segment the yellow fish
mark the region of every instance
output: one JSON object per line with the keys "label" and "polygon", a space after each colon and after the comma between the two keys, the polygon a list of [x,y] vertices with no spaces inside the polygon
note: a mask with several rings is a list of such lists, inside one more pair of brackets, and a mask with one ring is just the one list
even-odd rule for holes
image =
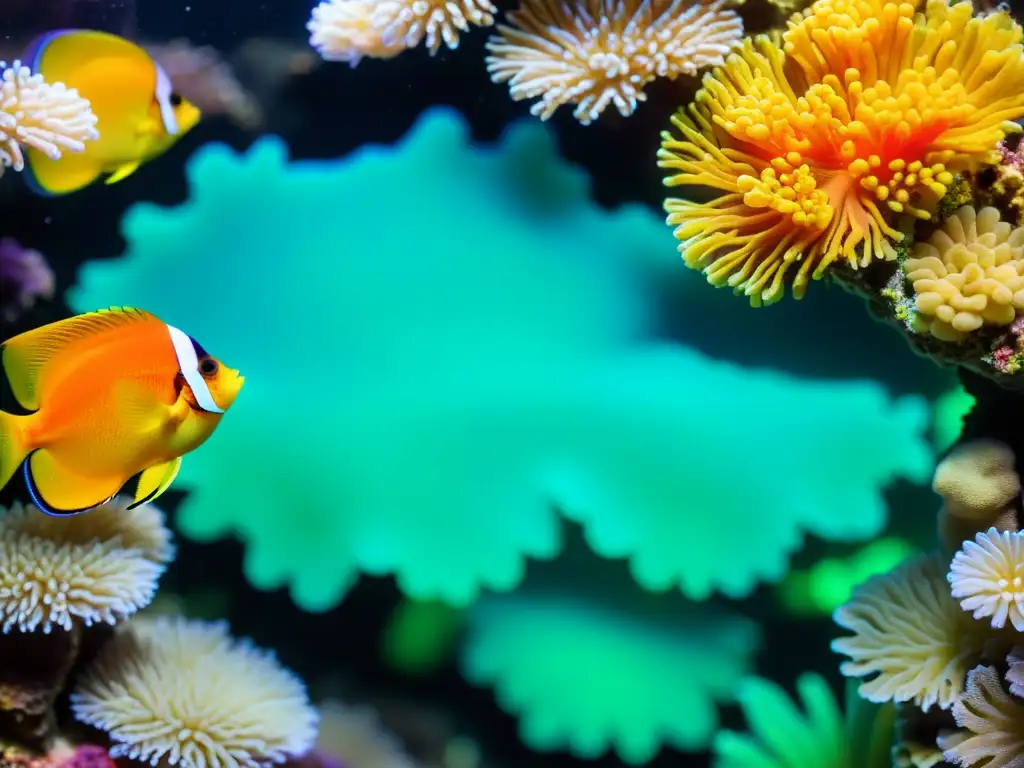
{"label": "yellow fish", "polygon": [[143,48],[118,36],[92,30],[61,30],[44,35],[32,44],[26,64],[50,83],[63,83],[88,99],[98,120],[99,140],[87,142],[83,153],[66,153],[57,161],[32,148],[26,153],[28,185],[39,194],[53,196],[75,192],[107,174],[106,183],[112,184],[129,176],[144,163],[162,154],[199,122],[200,111],[174,91],[169,76]]}
{"label": "yellow fish", "polygon": [[138,474],[133,506],[155,499],[174,481],[183,456],[208,440],[242,387],[244,378],[209,355],[193,338],[144,311],[130,308],[111,308],[62,320],[14,337],[0,345],[3,366],[16,399],[30,414],[20,416],[0,410],[0,488],[6,485],[21,466],[34,504],[49,515],[69,515],[83,512],[109,500]]}

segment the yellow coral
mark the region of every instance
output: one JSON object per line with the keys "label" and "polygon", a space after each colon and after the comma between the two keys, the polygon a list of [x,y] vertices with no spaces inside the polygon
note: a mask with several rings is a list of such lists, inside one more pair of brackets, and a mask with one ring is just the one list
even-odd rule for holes
{"label": "yellow coral", "polygon": [[1015,454],[1009,447],[998,441],[985,439],[973,441],[957,447],[938,464],[933,479],[933,490],[943,497],[948,512],[958,517],[985,522],[992,520],[1016,499],[1021,490],[1021,480],[1015,469]]}
{"label": "yellow coral", "polygon": [[509,25],[502,25],[488,43],[487,66],[494,82],[509,82],[513,100],[540,98],[530,111],[545,121],[562,105],[575,104],[575,118],[586,125],[612,104],[622,116],[630,116],[645,96],[642,89],[658,77],[674,79],[681,74],[693,75],[701,68],[723,64],[725,55],[737,45],[743,33],[742,21],[735,11],[725,9],[725,0],[706,3],[694,0],[588,0],[571,5],[555,0],[524,0],[520,8],[508,14]]}
{"label": "yellow coral", "polygon": [[914,321],[915,329],[945,341],[958,341],[984,325],[1009,326],[1024,307],[1024,228],[1014,228],[1007,222],[1001,221],[999,211],[991,206],[977,211],[971,206],[963,206],[944,222],[927,241],[916,243],[905,266],[907,278],[913,285],[917,314]]}
{"label": "yellow coral", "polygon": [[1003,11],[974,18],[971,4],[929,0],[921,14],[911,4],[882,0],[821,0],[790,22],[781,47],[763,35],[750,42],[706,78],[694,102],[671,120],[679,135],[664,131],[658,165],[670,171],[666,186],[706,186],[723,193],[707,204],[671,198],[664,203],[686,265],[705,272],[710,282],[747,295],[755,306],[779,301],[790,283],[794,297],[802,298],[811,279],[821,279],[836,261],[856,268],[896,256],[892,243],[903,238],[894,225],[899,213],[927,219],[953,180],[953,171],[973,170],[994,158],[997,143],[1016,126],[1006,121],[1024,116],[1024,53],[1021,28]]}

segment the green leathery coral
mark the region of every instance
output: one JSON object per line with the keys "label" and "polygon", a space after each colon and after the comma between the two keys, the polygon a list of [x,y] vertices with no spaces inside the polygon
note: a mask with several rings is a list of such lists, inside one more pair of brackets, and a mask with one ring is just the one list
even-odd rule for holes
{"label": "green leathery coral", "polygon": [[894,707],[890,704],[878,705],[859,699],[852,686],[848,690],[845,714],[841,709],[826,680],[816,673],[805,673],[798,678],[796,688],[804,711],[800,710],[781,687],[772,681],[758,677],[745,678],[737,687],[737,696],[752,733],[720,731],[714,739],[715,768],[888,768],[893,764],[890,756],[894,727]]}
{"label": "green leathery coral", "polygon": [[[176,519],[185,534],[204,541],[236,533],[246,544],[246,574],[261,589],[288,585],[296,602],[311,611],[332,607],[361,573],[393,573],[408,596],[465,605],[483,588],[509,590],[521,580],[527,557],[551,558],[561,546],[556,506],[585,525],[592,545],[605,556],[630,556],[644,586],[680,585],[691,596],[749,593],[759,579],[780,577],[804,530],[826,537],[855,538],[874,535],[884,521],[881,488],[896,477],[927,477],[923,403],[917,397],[892,402],[877,384],[809,381],[731,367],[673,345],[652,347],[654,307],[640,281],[658,250],[672,251],[657,215],[637,206],[606,212],[592,203],[585,174],[561,162],[548,129],[533,123],[515,125],[494,148],[472,147],[461,116],[434,109],[395,146],[365,148],[342,160],[289,162],[280,140],[263,137],[241,156],[220,145],[202,147],[188,165],[192,199],[175,209],[136,205],[123,222],[128,254],[120,259],[86,264],[68,301],[80,312],[113,303],[142,306],[201,340],[207,349],[247,376],[246,388],[212,441],[185,460],[175,488],[189,491]],[[745,527],[758,552],[747,562],[720,523]],[[750,459],[736,462],[737,445]]]}
{"label": "green leathery coral", "polygon": [[663,744],[689,752],[704,747],[718,723],[716,703],[731,700],[738,682],[748,673],[759,638],[756,625],[741,617],[704,613],[659,619],[626,611],[574,595],[521,592],[511,596],[487,596],[469,610],[467,641],[460,660],[463,673],[473,684],[493,686],[499,705],[520,719],[519,730],[522,741],[535,750],[546,752],[568,748],[578,757],[593,759],[612,748],[625,763],[640,765],[652,759]]}

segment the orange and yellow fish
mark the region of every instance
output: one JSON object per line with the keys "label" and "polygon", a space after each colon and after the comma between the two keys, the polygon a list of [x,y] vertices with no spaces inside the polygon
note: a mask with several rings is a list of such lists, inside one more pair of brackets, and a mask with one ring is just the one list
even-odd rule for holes
{"label": "orange and yellow fish", "polygon": [[139,475],[132,507],[159,497],[174,480],[183,456],[208,440],[241,389],[244,378],[208,354],[192,337],[146,312],[130,308],[111,308],[62,320],[15,337],[1,344],[2,364],[17,402],[32,414],[18,415],[0,410],[0,488],[6,485],[21,466],[32,501],[47,515],[69,515],[86,511],[113,498],[134,476]]}
{"label": "orange and yellow fish", "polygon": [[38,193],[50,196],[70,193],[89,185],[104,175],[109,185],[128,177],[144,163],[162,154],[195,125],[201,116],[199,110],[173,90],[170,78],[161,66],[141,47],[118,36],[91,30],[61,30],[44,35],[34,42],[25,58],[27,65],[50,83],[62,83],[89,100],[97,120],[98,140],[87,142],[83,153],[65,153],[58,161],[33,148],[26,153],[29,186]]}

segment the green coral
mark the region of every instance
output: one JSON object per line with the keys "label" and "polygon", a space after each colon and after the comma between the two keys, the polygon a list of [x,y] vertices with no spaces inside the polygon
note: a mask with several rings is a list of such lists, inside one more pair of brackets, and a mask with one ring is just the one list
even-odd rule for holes
{"label": "green coral", "polygon": [[[677,584],[692,597],[748,594],[760,579],[779,579],[805,531],[840,540],[876,535],[886,520],[881,490],[896,477],[927,478],[930,460],[922,437],[927,411],[918,397],[893,401],[875,384],[808,381],[719,363],[674,345],[653,346],[653,307],[643,282],[656,254],[672,254],[671,239],[655,214],[638,206],[607,212],[592,203],[585,174],[561,162],[549,131],[533,122],[514,126],[493,149],[470,146],[466,123],[452,111],[434,110],[393,147],[369,147],[339,161],[289,162],[281,141],[263,137],[241,156],[218,144],[200,149],[187,167],[192,199],[173,209],[136,205],[124,219],[125,257],[86,264],[68,301],[80,312],[115,303],[142,306],[201,340],[205,347],[247,376],[246,388],[212,439],[184,462],[176,487],[189,492],[177,518],[184,534],[203,541],[236,534],[246,545],[245,574],[260,589],[288,586],[297,604],[314,611],[336,605],[361,572],[393,575],[409,597],[468,605],[483,587],[507,591],[521,581],[527,558],[552,558],[561,547],[557,507],[585,525],[589,541],[602,555],[632,557],[635,574],[650,589]],[[744,537],[723,535],[723,518]]]}
{"label": "green coral", "polygon": [[624,762],[637,766],[649,761],[663,744],[686,751],[704,748],[718,723],[716,703],[731,700],[741,678],[748,672],[759,637],[755,624],[739,617],[701,613],[667,620],[632,613],[574,596],[524,593],[511,596],[489,597],[470,609],[467,642],[461,658],[462,673],[474,684],[494,687],[499,706],[520,718],[520,736],[529,747],[544,753],[567,748],[580,758],[593,759],[612,748]]}
{"label": "green coral", "polygon": [[894,735],[895,713],[892,704],[879,706],[862,700],[854,693],[855,686],[849,686],[845,716],[825,679],[814,672],[799,676],[796,687],[804,712],[800,711],[782,688],[774,682],[758,677],[746,678],[738,688],[738,698],[752,733],[723,731],[714,740],[715,768],[891,768],[890,751]]}

